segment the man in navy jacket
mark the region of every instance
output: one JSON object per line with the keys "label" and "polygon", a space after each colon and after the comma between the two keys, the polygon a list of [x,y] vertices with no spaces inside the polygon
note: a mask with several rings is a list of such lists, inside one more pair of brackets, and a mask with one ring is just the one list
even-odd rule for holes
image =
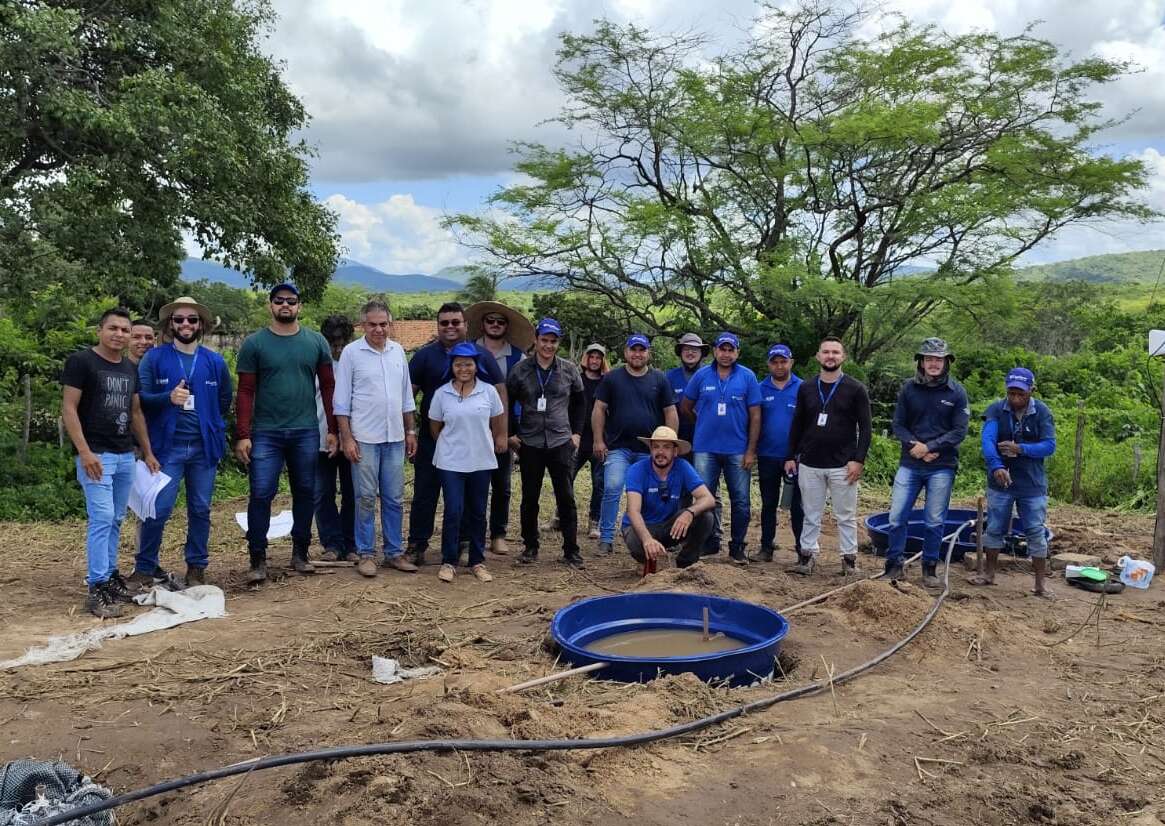
{"label": "man in navy jacket", "polygon": [[916,353],[916,374],[903,384],[898,395],[893,422],[893,434],[901,443],[900,464],[894,480],[889,522],[889,543],[885,571],[888,579],[897,580],[903,576],[903,560],[910,514],[919,493],[925,489],[923,560],[923,585],[937,588],[940,584],[936,573],[944,525],[958,463],[958,447],[966,437],[969,420],[969,407],[966,391],[949,373],[954,357],[943,338],[927,338]]}
{"label": "man in navy jacket", "polygon": [[1048,548],[1046,534],[1047,493],[1048,489],[1044,460],[1054,454],[1056,446],[1055,427],[1052,413],[1046,405],[1031,397],[1035,382],[1034,374],[1026,368],[1016,367],[1009,372],[1006,381],[1006,398],[993,403],[985,412],[980,448],[987,466],[987,521],[983,542],[987,560],[984,574],[970,580],[974,585],[993,585],[998,556],[1010,527],[1013,505],[1018,515],[1032,562],[1035,582],[1032,594],[1049,598],[1053,595],[1044,583]]}
{"label": "man in navy jacket", "polygon": [[159,553],[164,527],[174,507],[181,482],[185,478],[188,524],[185,547],[186,585],[205,584],[210,526],[210,507],[218,464],[226,450],[226,416],[230,409],[233,392],[230,372],[222,356],[200,345],[201,338],[214,325],[210,311],[190,297],[182,297],[160,309],[160,326],[167,343],[148,351],[139,366],[140,395],[152,446],[164,472],[171,480],[155,501],[155,517],[142,522],[134,573],[129,579],[130,586],[145,587],[171,580],[159,565]]}

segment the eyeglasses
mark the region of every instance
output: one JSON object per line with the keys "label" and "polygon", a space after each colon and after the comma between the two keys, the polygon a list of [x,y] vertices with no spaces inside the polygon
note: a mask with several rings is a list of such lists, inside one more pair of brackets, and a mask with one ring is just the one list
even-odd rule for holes
{"label": "eyeglasses", "polygon": [[271,303],[277,305],[281,305],[285,304],[289,306],[294,306],[298,304],[300,300],[296,297],[276,296],[271,298]]}
{"label": "eyeglasses", "polygon": [[498,317],[487,317],[483,319],[484,323],[492,325],[503,325],[503,326],[508,324],[508,319],[504,317]]}
{"label": "eyeglasses", "polygon": [[456,327],[462,325],[462,319],[458,318],[459,319],[450,319],[438,320],[438,325],[442,327]]}
{"label": "eyeglasses", "polygon": [[199,323],[201,319],[198,315],[186,316],[172,315],[171,320],[176,324],[182,324],[184,323],[193,325]]}

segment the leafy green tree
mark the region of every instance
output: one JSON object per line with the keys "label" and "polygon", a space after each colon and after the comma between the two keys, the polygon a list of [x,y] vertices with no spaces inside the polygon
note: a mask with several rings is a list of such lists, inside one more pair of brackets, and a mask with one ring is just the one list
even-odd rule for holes
{"label": "leafy green tree", "polygon": [[765,8],[745,46],[708,60],[706,40],[698,35],[658,36],[637,26],[598,21],[593,35],[564,34],[554,72],[568,102],[558,121],[586,134],[575,149],[523,144],[517,168],[527,180],[502,190],[491,201],[503,215],[456,215],[449,220],[486,261],[508,274],[548,274],[663,332],[727,327],[749,335],[763,329],[810,342],[827,333],[844,334],[859,361],[898,341],[921,320],[978,280],[1005,273],[1015,259],[1064,226],[1096,218],[1147,217],[1152,213],[1130,196],[1147,180],[1143,164],[1089,151],[1095,133],[1109,125],[1089,92],[1126,74],[1126,64],[1093,58],[1070,62],[1056,46],[1026,33],[1011,38],[992,33],[953,35],[904,21],[871,40],[859,35],[867,15],[808,3],[790,10]]}
{"label": "leafy green tree", "polygon": [[160,0],[144,3],[133,0],[19,0],[0,5],[0,278],[0,298],[19,298],[36,286],[60,282],[91,295],[104,293],[136,305],[149,285],[175,285],[185,234],[195,239],[209,257],[250,273],[257,284],[274,285],[290,270],[305,293],[319,296],[337,261],[336,217],[313,198],[308,189],[307,148],[297,137],[308,117],[259,45],[273,18],[268,0]]}
{"label": "leafy green tree", "polygon": [[499,276],[480,269],[475,269],[466,281],[464,286],[457,296],[457,301],[467,305],[482,301],[497,301],[498,287]]}

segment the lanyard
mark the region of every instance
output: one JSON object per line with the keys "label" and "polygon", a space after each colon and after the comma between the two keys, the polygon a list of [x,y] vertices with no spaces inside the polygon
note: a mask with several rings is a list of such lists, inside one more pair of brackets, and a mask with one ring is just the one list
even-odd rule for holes
{"label": "lanyard", "polygon": [[828,396],[825,395],[822,388],[822,383],[819,376],[816,381],[821,405],[821,412],[825,412],[826,407],[831,400],[842,382],[843,378],[842,376],[834,383]]}
{"label": "lanyard", "polygon": [[551,381],[554,370],[554,362],[547,371],[545,382],[542,377],[542,367],[535,362],[535,372],[540,388],[540,395],[545,398],[545,391],[547,384]]}
{"label": "lanyard", "polygon": [[721,401],[725,400],[726,391],[730,385],[735,373],[735,364],[729,371],[728,375],[723,381],[720,377],[718,369],[716,373],[719,389],[719,397]]}
{"label": "lanyard", "polygon": [[191,367],[188,374],[183,360],[181,351],[175,350],[178,355],[178,360],[188,387],[192,385],[193,378],[197,365],[200,348],[198,347],[193,355]]}

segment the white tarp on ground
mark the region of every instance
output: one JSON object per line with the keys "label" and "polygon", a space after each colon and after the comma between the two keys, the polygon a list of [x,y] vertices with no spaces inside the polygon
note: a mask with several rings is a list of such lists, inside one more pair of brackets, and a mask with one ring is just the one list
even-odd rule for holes
{"label": "white tarp on ground", "polygon": [[[271,518],[266,539],[271,540],[280,538],[290,535],[293,525],[293,515],[291,510],[284,510]],[[248,529],[248,517],[246,512],[238,512],[235,516],[236,522],[245,533]]]}
{"label": "white tarp on ground", "polygon": [[377,683],[388,684],[393,684],[412,679],[419,679],[439,674],[441,670],[435,666],[423,666],[415,668],[402,668],[396,659],[379,657],[373,654],[372,659],[373,678]]}
{"label": "white tarp on ground", "polygon": [[199,620],[225,617],[225,595],[221,589],[212,585],[198,585],[177,593],[157,586],[148,593],[134,598],[141,605],[156,607],[128,621],[113,625],[103,624],[84,632],[52,637],[44,645],[31,648],[21,658],[0,662],[0,669],[4,669],[74,660],[88,651],[100,648],[105,640],[136,636]]}

